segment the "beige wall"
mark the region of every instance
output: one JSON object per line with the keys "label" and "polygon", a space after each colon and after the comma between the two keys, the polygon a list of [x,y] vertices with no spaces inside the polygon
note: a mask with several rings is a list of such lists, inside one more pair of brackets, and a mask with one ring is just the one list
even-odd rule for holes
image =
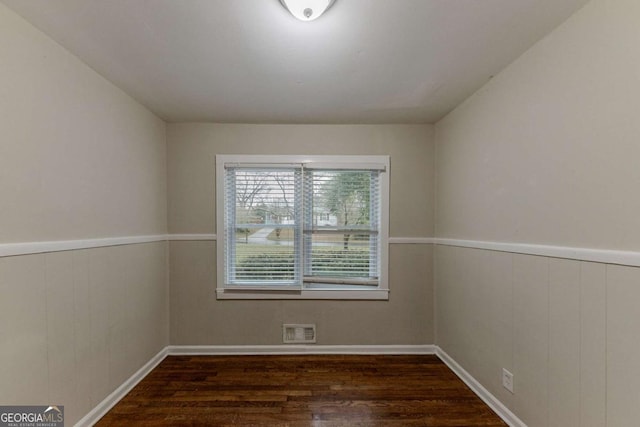
{"label": "beige wall", "polygon": [[[640,48],[640,3],[635,0],[594,0],[516,61],[472,97],[436,125],[436,237],[446,238],[640,251],[640,192],[640,119]],[[635,426],[640,416],[638,401],[640,345],[637,336],[640,314],[636,307],[640,291],[640,269],[535,256],[440,246],[436,247],[436,342],[529,426]],[[502,367],[514,372],[515,394],[508,393],[499,384]]]}
{"label": "beige wall", "polygon": [[165,123],[47,37],[36,30],[4,6],[0,5],[0,57],[3,65],[0,69],[0,117],[2,121],[2,140],[0,150],[0,243],[154,234],[166,233],[166,172]]}
{"label": "beige wall", "polygon": [[640,112],[640,52],[637,41],[640,36],[640,2],[633,0],[597,0],[588,4],[565,24],[549,35],[453,112],[436,125],[437,155],[437,193],[436,234],[441,237],[513,242],[537,243],[580,247],[636,250],[640,249],[640,227],[636,227],[640,210],[640,173],[639,160]]}
{"label": "beige wall", "polygon": [[[433,342],[432,277],[431,271],[432,249],[429,245],[392,245],[390,251],[390,300],[382,302],[359,301],[218,301],[215,297],[215,242],[172,242],[170,259],[171,283],[171,344],[282,344],[281,323],[317,323],[318,344],[428,344]],[[391,168],[390,183],[390,237],[432,237],[432,213],[433,147],[431,126],[399,125],[237,125],[215,124],[169,124],[167,131],[169,183],[169,229],[171,233],[215,233],[215,154],[317,154],[390,155]]]}
{"label": "beige wall", "polygon": [[[0,159],[0,245],[8,243],[83,239],[166,233],[166,155],[164,123],[0,3],[0,121],[2,130]],[[67,425],[72,425],[104,399],[168,343],[168,243],[152,243],[0,258],[0,404],[64,404]]]}

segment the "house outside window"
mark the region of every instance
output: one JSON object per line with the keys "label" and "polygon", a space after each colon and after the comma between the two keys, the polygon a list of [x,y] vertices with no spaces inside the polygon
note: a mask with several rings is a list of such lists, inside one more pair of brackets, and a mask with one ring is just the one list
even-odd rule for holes
{"label": "house outside window", "polygon": [[218,155],[216,159],[217,199],[217,296],[222,299],[388,299],[388,236],[389,156],[270,156]]}

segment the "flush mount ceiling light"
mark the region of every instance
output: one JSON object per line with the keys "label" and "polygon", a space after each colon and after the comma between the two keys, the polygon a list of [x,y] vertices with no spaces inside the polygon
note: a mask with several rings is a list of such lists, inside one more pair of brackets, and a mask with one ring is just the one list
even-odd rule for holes
{"label": "flush mount ceiling light", "polygon": [[293,16],[302,21],[311,21],[316,19],[322,15],[327,10],[331,7],[335,0],[280,0],[281,3]]}

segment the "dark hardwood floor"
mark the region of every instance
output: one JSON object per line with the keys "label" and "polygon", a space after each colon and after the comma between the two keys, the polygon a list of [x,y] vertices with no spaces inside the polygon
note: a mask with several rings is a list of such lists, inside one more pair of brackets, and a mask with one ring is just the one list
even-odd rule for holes
{"label": "dark hardwood floor", "polygon": [[435,356],[379,356],[316,355],[308,356],[169,356],[142,381],[99,422],[96,426],[264,426],[506,426],[503,422]]}

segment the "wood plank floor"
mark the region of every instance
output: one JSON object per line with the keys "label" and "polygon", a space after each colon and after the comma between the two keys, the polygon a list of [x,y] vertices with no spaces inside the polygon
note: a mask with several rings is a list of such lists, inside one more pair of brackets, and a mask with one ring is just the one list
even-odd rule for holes
{"label": "wood plank floor", "polygon": [[503,422],[434,355],[388,356],[307,355],[301,356],[169,356],[144,379],[99,422],[98,426],[275,426],[506,426]]}

